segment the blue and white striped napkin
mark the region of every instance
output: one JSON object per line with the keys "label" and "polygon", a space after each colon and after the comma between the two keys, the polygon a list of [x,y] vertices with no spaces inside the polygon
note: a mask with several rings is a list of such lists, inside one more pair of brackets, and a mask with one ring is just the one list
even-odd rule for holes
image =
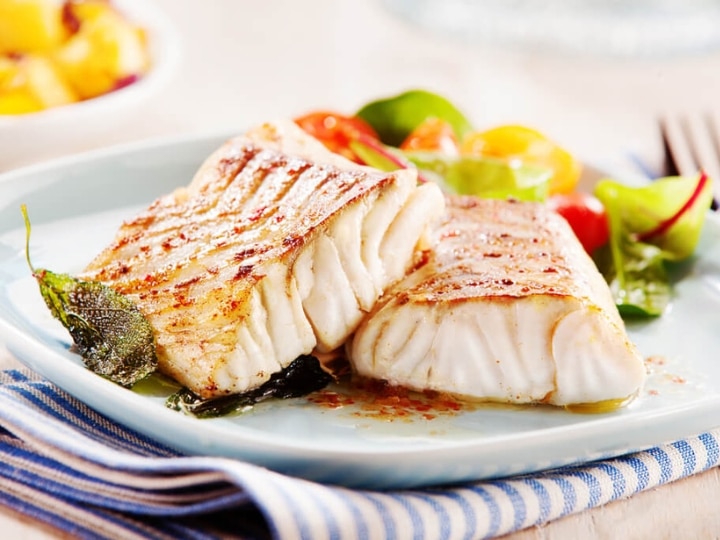
{"label": "blue and white striped napkin", "polygon": [[0,503],[80,538],[156,538],[160,539],[247,538],[484,538],[497,536],[587,509],[717,466],[720,461],[720,430],[615,459],[502,480],[476,482],[458,486],[383,492],[355,491],[284,476],[253,465],[226,458],[182,456],[144,436],[117,425],[28,370],[13,370],[0,373]]}

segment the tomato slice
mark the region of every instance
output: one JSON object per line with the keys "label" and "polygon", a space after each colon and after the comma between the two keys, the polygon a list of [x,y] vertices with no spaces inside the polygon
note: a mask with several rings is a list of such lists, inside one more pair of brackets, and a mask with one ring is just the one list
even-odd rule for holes
{"label": "tomato slice", "polygon": [[455,156],[459,154],[459,145],[452,126],[447,121],[434,117],[430,117],[425,120],[414,129],[403,142],[400,147],[401,150],[410,151],[424,151],[439,152],[446,155]]}
{"label": "tomato slice", "polygon": [[579,180],[581,172],[581,165],[571,154],[536,130],[520,125],[503,125],[486,131],[470,133],[463,141],[460,150],[461,154],[495,157],[509,161],[516,160],[532,165],[544,166],[554,171],[549,190],[550,194],[573,192]]}
{"label": "tomato slice", "polygon": [[557,212],[567,220],[576,235],[587,252],[592,255],[595,250],[605,245],[609,239],[609,225],[606,210],[602,203],[595,196],[582,192],[576,192],[568,194],[557,194],[550,197],[547,202],[548,206]]}
{"label": "tomato slice", "polygon": [[378,139],[377,135],[373,128],[362,119],[328,111],[315,111],[294,119],[296,123],[305,131],[320,141],[330,150],[358,163],[364,163],[350,148],[349,143],[362,135]]}

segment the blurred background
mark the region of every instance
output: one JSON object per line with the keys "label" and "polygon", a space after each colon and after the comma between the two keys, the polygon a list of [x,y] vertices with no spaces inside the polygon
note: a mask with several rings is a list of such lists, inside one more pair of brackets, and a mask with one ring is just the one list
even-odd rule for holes
{"label": "blurred background", "polygon": [[352,113],[369,100],[413,88],[426,88],[448,97],[480,128],[505,123],[518,123],[538,128],[586,160],[608,167],[624,166],[630,153],[656,168],[663,160],[657,121],[661,114],[712,110],[720,93],[720,30],[718,1],[647,0],[628,2],[609,0],[517,1],[481,0],[423,1],[279,0],[259,2],[224,0],[161,0],[134,2],[117,0],[115,4],[147,23],[150,43],[162,33],[165,43],[164,58],[173,57],[157,86],[131,103],[100,109],[82,118],[46,125],[0,124],[0,168],[7,169],[23,164],[106,145],[155,137],[226,129],[238,131],[257,121],[297,115],[317,108]]}

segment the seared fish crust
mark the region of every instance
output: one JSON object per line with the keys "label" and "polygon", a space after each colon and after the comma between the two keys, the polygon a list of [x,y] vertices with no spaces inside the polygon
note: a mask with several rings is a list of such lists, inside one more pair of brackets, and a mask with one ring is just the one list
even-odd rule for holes
{"label": "seared fish crust", "polygon": [[428,261],[388,290],[356,332],[348,348],[353,369],[360,375],[415,389],[430,389],[482,400],[516,403],[547,403],[557,405],[588,404],[628,398],[637,393],[645,378],[644,362],[630,341],[606,283],[564,219],[540,204],[448,196],[445,218],[431,235],[432,248],[424,254]]}
{"label": "seared fish crust", "polygon": [[241,392],[258,386],[302,354],[335,349],[344,343],[386,288],[405,274],[428,223],[443,212],[444,199],[436,185],[417,186],[415,172],[384,173],[354,164],[330,152],[291,122],[262,125],[227,142],[204,162],[188,187],[156,200],[145,212],[122,225],[113,243],[88,266],[82,278],[99,280],[133,299],[154,328],[160,369],[203,398]]}

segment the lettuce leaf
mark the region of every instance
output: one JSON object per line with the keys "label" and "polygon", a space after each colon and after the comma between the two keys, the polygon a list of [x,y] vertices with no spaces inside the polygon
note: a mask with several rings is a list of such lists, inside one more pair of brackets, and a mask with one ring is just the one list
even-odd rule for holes
{"label": "lettuce leaf", "polygon": [[693,253],[698,242],[705,218],[712,201],[712,183],[706,175],[696,177],[666,177],[641,187],[630,187],[611,180],[603,180],[596,185],[595,194],[607,206],[612,205],[618,208],[622,228],[640,241],[651,243],[661,249],[666,259],[677,261],[685,259]]}
{"label": "lettuce leaf", "polygon": [[515,164],[491,158],[472,156],[447,156],[437,153],[423,152],[405,153],[405,156],[421,170],[432,172],[440,178],[443,185],[450,191],[460,194],[474,195],[486,198],[512,198],[533,201],[543,201],[547,198],[549,186],[553,173],[547,168],[523,164]]}
{"label": "lettuce leaf", "polygon": [[366,137],[359,137],[355,140],[349,142],[349,148],[361,159],[363,163],[381,171],[391,172],[400,169],[415,168],[415,165],[408,160],[402,151],[396,148],[384,145],[376,140]]}
{"label": "lettuce leaf", "polygon": [[424,90],[411,90],[392,97],[378,100],[366,104],[355,115],[366,121],[377,133],[383,143],[396,147],[400,145],[413,130],[427,118],[434,117],[446,121],[453,129],[459,141],[472,129],[471,124],[460,110],[444,97]]}
{"label": "lettuce leaf", "polygon": [[550,169],[528,165],[508,163],[500,160],[470,156],[450,156],[433,152],[404,152],[368,139],[361,138],[350,143],[350,147],[364,163],[379,170],[388,171],[411,168],[418,170],[419,181],[433,181],[439,184],[444,190],[452,193],[473,195],[489,198],[513,198],[521,200],[542,201],[546,199],[552,174]]}
{"label": "lettuce leaf", "polygon": [[626,317],[649,317],[660,316],[665,310],[671,301],[671,290],[664,259],[659,248],[652,245],[634,241],[627,235],[621,235],[595,254],[594,258],[597,265],[607,282],[621,316]]}
{"label": "lettuce leaf", "polygon": [[609,179],[601,180],[595,187],[595,195],[606,207],[610,228],[610,239],[606,250],[596,258],[596,262],[609,284],[617,305],[623,314],[654,316],[661,315],[671,300],[671,291],[665,263],[684,260],[692,255],[697,245],[707,213],[712,201],[712,187],[710,179],[703,173],[697,177],[665,177],[643,187],[631,187]]}

